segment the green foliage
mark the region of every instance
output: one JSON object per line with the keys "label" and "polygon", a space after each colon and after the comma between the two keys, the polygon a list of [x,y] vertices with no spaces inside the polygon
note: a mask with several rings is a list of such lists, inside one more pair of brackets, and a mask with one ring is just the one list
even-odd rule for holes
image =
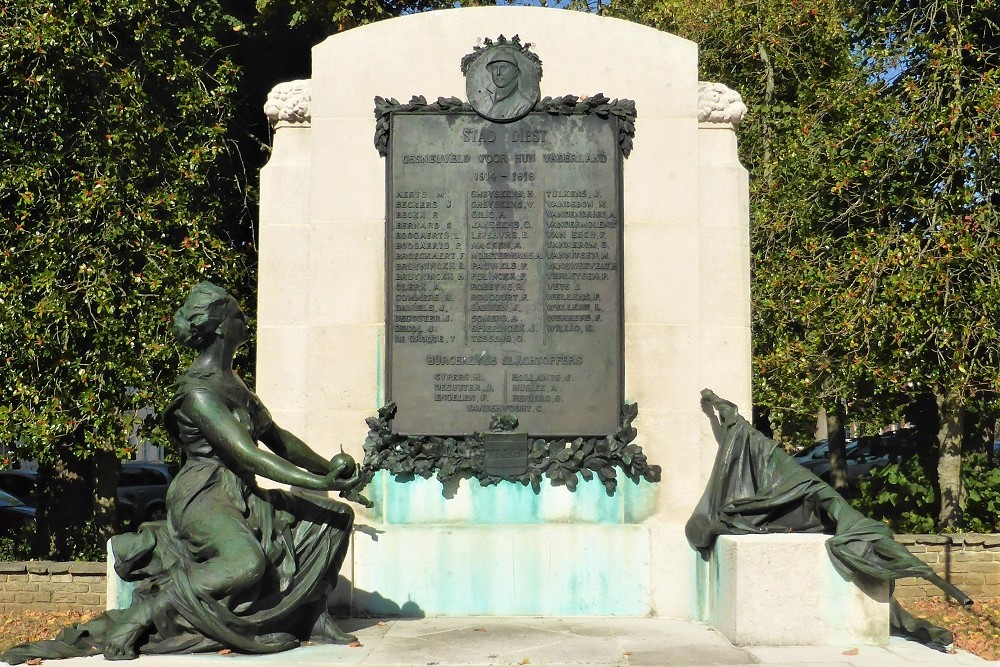
{"label": "green foliage", "polygon": [[[152,2],[113,0],[55,5],[34,0],[6,4],[0,24],[0,68],[12,94],[4,96],[0,143],[7,158],[0,174],[0,345],[5,364],[0,386],[8,402],[0,410],[0,437],[16,445],[15,456],[41,461],[85,460],[102,450],[127,458],[133,415],[144,406],[164,406],[179,360],[169,332],[171,311],[192,283],[209,278],[242,288],[236,292],[247,297],[251,220],[246,216],[245,187],[233,168],[240,162],[229,135],[239,68],[224,52],[233,25],[217,3],[200,3],[183,11]],[[60,555],[80,550],[66,543]]]}
{"label": "green foliage", "polygon": [[21,561],[31,560],[32,554],[30,546],[32,536],[30,527],[26,526],[7,535],[0,536],[0,562]]}
{"label": "green foliage", "polygon": [[[740,131],[741,159],[750,171],[754,395],[787,437],[807,425],[819,407],[838,397],[845,398],[850,421],[879,428],[898,420],[903,406],[922,393],[948,398],[943,423],[957,423],[969,401],[995,400],[1000,384],[1000,294],[998,221],[1000,214],[1000,16],[992,3],[952,0],[926,4],[885,0],[733,1],[625,0],[612,3],[609,13],[665,29],[700,43],[700,79],[724,82],[744,94],[750,114]],[[960,498],[956,466],[945,465],[939,478],[948,498]]]}
{"label": "green foliage", "polygon": [[911,457],[901,463],[894,463],[875,470],[860,485],[860,495],[851,502],[855,508],[869,517],[884,522],[896,533],[931,533],[935,531],[936,494],[917,457]]}
{"label": "green foliage", "polygon": [[256,6],[264,22],[277,25],[288,25],[294,27],[317,23],[329,34],[353,28],[358,26],[407,13],[452,7],[456,3],[450,0],[257,0]]}
{"label": "green foliage", "polygon": [[[162,409],[169,400],[173,380],[182,364],[170,333],[172,313],[193,284],[208,279],[224,286],[254,313],[254,202],[257,173],[267,158],[268,127],[260,108],[272,84],[306,74],[310,46],[335,28],[355,25],[429,3],[261,1],[261,10],[223,0],[69,0],[59,3],[36,0],[16,0],[0,5],[0,73],[7,91],[0,99],[0,149],[6,158],[0,170],[0,354],[5,370],[0,376],[0,438],[12,448],[11,457],[39,459],[43,470],[77,470],[57,483],[69,483],[96,458],[129,458],[134,415],[147,405]],[[59,507],[56,495],[41,502],[39,527],[46,536],[41,557],[63,558],[83,555],[109,535],[113,497]],[[71,537],[71,528],[96,518],[101,522],[96,533]],[[252,368],[253,350],[241,364]]]}
{"label": "green foliage", "polygon": [[990,533],[1000,531],[1000,470],[988,458],[986,454],[977,453],[967,457],[963,464],[963,486],[965,490],[966,505],[964,509],[965,528],[972,532]]}
{"label": "green foliage", "polygon": [[[892,464],[873,471],[860,485],[860,495],[851,502],[860,511],[871,517],[884,522],[896,533],[932,533],[937,530],[938,494],[917,457],[912,457],[900,463]],[[962,525],[948,527],[949,531],[961,530],[973,532],[992,533],[1000,530],[1000,469],[990,462],[986,454],[976,453],[964,458],[962,470],[962,485],[965,490],[966,503]]]}

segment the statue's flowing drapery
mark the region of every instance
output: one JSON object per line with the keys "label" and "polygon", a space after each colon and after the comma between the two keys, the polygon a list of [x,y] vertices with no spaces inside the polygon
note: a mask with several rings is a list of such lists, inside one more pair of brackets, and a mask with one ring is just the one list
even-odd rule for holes
{"label": "statue's flowing drapery", "polygon": [[[178,396],[164,416],[167,429],[186,454],[186,460],[167,491],[167,520],[144,523],[137,532],[120,535],[112,539],[116,571],[124,580],[138,582],[132,601],[155,600],[154,628],[137,646],[140,654],[187,653],[228,649],[245,653],[269,653],[291,649],[307,638],[328,597],[348,549],[353,513],[347,505],[322,496],[258,488],[253,475],[239,474],[224,463],[179,407],[186,392],[203,390],[221,398],[254,437],[270,426],[270,417],[253,392],[235,391],[216,381],[211,375],[187,373],[178,384]],[[0,656],[1,660],[15,665],[33,658],[57,658],[96,655],[104,652],[106,635],[119,624],[123,610],[110,610],[87,623],[74,625],[61,631],[55,639],[15,646]],[[206,567],[218,567],[220,563],[206,563],[219,553],[222,541],[245,538],[258,544],[264,556],[264,573],[255,586],[218,599],[197,584]]]}
{"label": "statue's flowing drapery", "polygon": [[[971,605],[972,601],[965,594],[943,579],[894,539],[888,527],[859,513],[834,489],[794,461],[779,445],[756,430],[739,414],[736,406],[706,389],[702,393],[703,399],[718,413],[722,434],[721,442],[707,487],[685,528],[687,539],[696,549],[710,549],[719,535],[803,532],[832,534],[826,546],[834,567],[845,577],[866,576],[890,582],[903,577],[920,577],[936,585],[962,604]],[[947,646],[953,643],[953,633],[913,617],[892,598],[890,605],[890,622],[893,630],[922,641]]]}

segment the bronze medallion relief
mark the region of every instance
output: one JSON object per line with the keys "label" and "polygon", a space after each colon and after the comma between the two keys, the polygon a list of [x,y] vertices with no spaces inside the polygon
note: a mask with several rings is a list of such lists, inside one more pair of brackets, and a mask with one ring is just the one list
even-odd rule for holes
{"label": "bronze medallion relief", "polygon": [[485,40],[485,46],[479,48],[463,60],[463,70],[465,74],[468,100],[473,109],[487,120],[504,123],[520,119],[533,110],[540,97],[541,62],[537,55],[528,50],[530,45],[522,44],[517,36],[508,41],[501,35],[497,41]]}

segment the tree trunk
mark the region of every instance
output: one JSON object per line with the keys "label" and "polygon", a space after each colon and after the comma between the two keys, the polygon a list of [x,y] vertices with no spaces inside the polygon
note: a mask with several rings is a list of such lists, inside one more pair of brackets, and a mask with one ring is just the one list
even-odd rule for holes
{"label": "tree trunk", "polygon": [[953,389],[935,393],[939,416],[940,427],[938,433],[938,483],[941,506],[938,521],[938,530],[959,528],[962,518],[962,512],[965,501],[961,478],[962,460],[962,438],[964,430],[965,407],[962,395]]}
{"label": "tree trunk", "polygon": [[996,450],[993,443],[1000,441],[1000,418],[995,418],[992,423],[993,428],[990,441],[988,443],[987,454],[988,452],[988,462],[991,467],[996,465]]}
{"label": "tree trunk", "polygon": [[91,518],[92,498],[89,480],[90,464],[74,456],[72,452],[77,449],[70,440],[82,436],[82,430],[66,436],[69,441],[60,443],[55,458],[39,461],[39,472],[37,500],[37,530],[32,547],[35,554],[40,558],[54,560],[71,560],[85,542]]}
{"label": "tree trunk", "polygon": [[847,470],[845,428],[846,417],[845,408],[842,400],[836,399],[833,409],[826,411],[826,420],[827,437],[830,465],[830,483],[836,490],[841,491],[847,489],[849,485]]}
{"label": "tree trunk", "polygon": [[814,439],[817,441],[827,440],[829,435],[828,430],[827,412],[824,406],[820,406],[817,411],[816,416],[816,427],[814,435]]}
{"label": "tree trunk", "polygon": [[94,524],[99,542],[104,543],[116,532],[119,521],[117,506],[117,490],[121,469],[121,463],[114,452],[100,451],[95,454],[92,473],[94,482],[93,507]]}

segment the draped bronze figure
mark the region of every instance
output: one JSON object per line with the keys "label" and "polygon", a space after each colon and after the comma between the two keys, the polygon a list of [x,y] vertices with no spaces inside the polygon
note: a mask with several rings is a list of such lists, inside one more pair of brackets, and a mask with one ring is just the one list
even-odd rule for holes
{"label": "draped bronze figure", "polygon": [[209,282],[197,285],[173,318],[176,340],[199,351],[197,358],[178,380],[174,399],[164,412],[165,429],[184,454],[184,463],[167,491],[167,520],[144,523],[137,532],[112,538],[116,570],[123,579],[138,582],[128,609],[108,611],[90,622],[63,630],[57,639],[14,647],[0,658],[13,664],[35,657],[49,658],[104,654],[107,659],[130,659],[140,654],[186,653],[224,649],[247,653],[270,653],[293,648],[304,640],[345,644],[356,639],[336,626],[326,605],[348,548],[354,513],[348,505],[317,494],[259,488],[255,476],[315,491],[357,492],[359,469],[348,455],[339,455],[329,462],[275,423],[261,401],[232,368],[237,348],[249,339],[245,317],[233,296]]}

